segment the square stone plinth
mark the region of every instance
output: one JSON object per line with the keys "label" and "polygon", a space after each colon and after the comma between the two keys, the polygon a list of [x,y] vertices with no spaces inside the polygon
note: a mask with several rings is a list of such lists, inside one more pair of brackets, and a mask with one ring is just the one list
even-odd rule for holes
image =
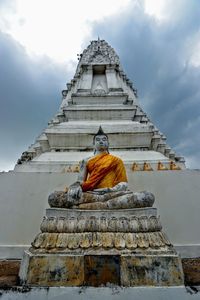
{"label": "square stone plinth", "polygon": [[108,284],[113,284],[121,286],[178,286],[184,284],[183,274],[181,262],[179,256],[176,254],[165,254],[159,253],[155,255],[147,253],[143,254],[104,254],[67,254],[53,253],[35,254],[30,251],[25,251],[20,270],[20,279],[22,284],[33,286],[92,286],[96,287],[100,286],[104,286]]}
{"label": "square stone plinth", "polygon": [[114,255],[86,255],[84,261],[85,284],[85,285],[90,286],[96,286],[106,285],[107,283],[111,283],[116,285],[120,285],[120,256]]}
{"label": "square stone plinth", "polygon": [[121,255],[120,267],[121,285],[124,286],[179,286],[184,284],[184,281],[182,268],[181,261],[178,255],[169,255]]}
{"label": "square stone plinth", "polygon": [[39,254],[35,255],[28,251],[25,251],[19,275],[22,283],[29,285],[38,286],[80,286],[84,284],[84,255],[78,255],[54,254]]}

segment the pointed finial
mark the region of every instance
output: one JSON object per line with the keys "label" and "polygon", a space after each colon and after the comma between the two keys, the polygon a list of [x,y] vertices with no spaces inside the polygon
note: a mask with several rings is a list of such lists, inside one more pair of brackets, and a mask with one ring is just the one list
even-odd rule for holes
{"label": "pointed finial", "polygon": [[98,42],[100,42],[100,37],[98,35]]}

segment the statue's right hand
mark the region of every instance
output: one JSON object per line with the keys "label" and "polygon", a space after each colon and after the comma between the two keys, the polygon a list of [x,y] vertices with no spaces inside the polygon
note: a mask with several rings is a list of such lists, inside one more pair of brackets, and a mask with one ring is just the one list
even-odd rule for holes
{"label": "statue's right hand", "polygon": [[68,192],[68,200],[72,201],[74,205],[75,204],[78,204],[78,201],[81,197],[82,193],[82,189],[80,183],[81,182],[76,182],[71,185],[70,186]]}

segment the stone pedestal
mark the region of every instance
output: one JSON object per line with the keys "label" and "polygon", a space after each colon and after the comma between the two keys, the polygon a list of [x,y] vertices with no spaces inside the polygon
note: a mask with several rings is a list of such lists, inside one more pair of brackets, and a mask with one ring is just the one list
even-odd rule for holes
{"label": "stone pedestal", "polygon": [[152,255],[147,252],[142,254],[101,254],[97,255],[83,254],[60,254],[62,253],[52,254],[36,254],[30,251],[25,251],[20,271],[20,275],[21,283],[26,285],[37,286],[99,286],[113,284],[121,286],[176,286],[183,285],[183,278],[181,264],[180,260],[176,253],[166,254],[156,254]]}
{"label": "stone pedestal", "polygon": [[20,269],[20,279],[23,284],[38,286],[98,286],[112,284],[123,286],[164,286],[183,285],[183,274],[180,260],[172,245],[164,233],[155,208],[93,210],[73,209],[61,209],[51,208],[46,210],[46,215],[43,220],[41,226],[41,232],[36,237],[30,249],[25,252]]}

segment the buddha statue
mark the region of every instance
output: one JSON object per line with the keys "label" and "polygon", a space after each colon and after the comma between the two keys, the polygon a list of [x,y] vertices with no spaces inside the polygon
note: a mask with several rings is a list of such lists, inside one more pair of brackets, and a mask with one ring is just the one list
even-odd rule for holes
{"label": "buddha statue", "polygon": [[154,200],[154,196],[152,193],[144,191],[145,192],[134,193],[128,189],[128,183],[125,166],[120,158],[109,153],[109,142],[107,134],[105,134],[100,126],[98,131],[94,136],[93,140],[94,148],[94,155],[91,156],[83,160],[80,165],[80,170],[78,176],[77,181],[67,188],[62,192],[55,192],[50,195],[48,200],[51,207],[75,208],[84,209],[115,209],[153,206]]}
{"label": "buddha statue", "polygon": [[[20,273],[20,281],[26,284],[52,286],[75,286],[88,285],[101,286],[111,282],[125,286],[148,285],[183,285],[183,279],[181,265],[179,258],[168,239],[162,231],[162,227],[156,209],[151,207],[154,202],[154,195],[149,192],[133,192],[129,190],[127,180],[126,169],[121,159],[109,153],[109,145],[108,136],[100,129],[93,139],[94,147],[94,155],[82,161],[77,181],[64,191],[58,191],[51,194],[48,199],[51,208],[47,210],[40,227],[41,231],[35,238],[30,248],[25,254]],[[111,277],[106,277],[111,265]]]}

